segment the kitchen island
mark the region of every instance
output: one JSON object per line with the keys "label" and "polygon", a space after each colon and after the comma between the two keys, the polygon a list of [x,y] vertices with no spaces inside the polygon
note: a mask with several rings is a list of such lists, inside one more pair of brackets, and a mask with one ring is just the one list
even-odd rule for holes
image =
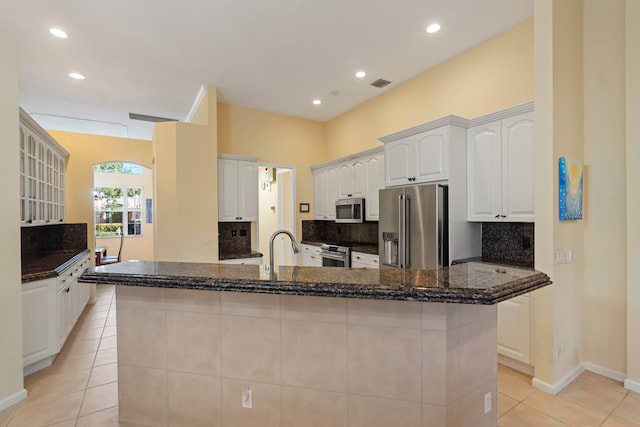
{"label": "kitchen island", "polygon": [[302,426],[495,426],[497,390],[496,303],[550,284],[548,276],[535,270],[473,262],[431,271],[418,270],[279,267],[271,274],[264,266],[149,262],[130,262],[97,267],[81,276],[81,282],[116,285],[120,421],[141,425]]}

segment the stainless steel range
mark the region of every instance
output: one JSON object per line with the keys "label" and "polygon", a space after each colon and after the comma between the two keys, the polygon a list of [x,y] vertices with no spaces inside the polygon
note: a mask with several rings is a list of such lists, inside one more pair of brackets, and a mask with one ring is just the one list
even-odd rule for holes
{"label": "stainless steel range", "polygon": [[348,247],[336,245],[324,244],[321,247],[320,253],[322,260],[322,266],[327,267],[350,267],[350,255],[351,249]]}

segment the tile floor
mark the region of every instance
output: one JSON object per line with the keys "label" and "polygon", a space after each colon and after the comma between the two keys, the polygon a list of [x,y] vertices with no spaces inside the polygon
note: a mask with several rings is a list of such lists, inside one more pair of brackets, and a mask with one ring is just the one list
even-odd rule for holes
{"label": "tile floor", "polygon": [[[114,291],[113,286],[98,286],[96,304],[87,307],[52,366],[25,378],[25,386],[28,391],[28,399],[0,413],[0,427],[98,427],[125,426],[118,423],[117,388],[117,346]],[[530,377],[500,365],[498,375],[498,427],[585,427],[592,426],[615,427],[640,427],[640,394],[628,391],[620,383],[587,371],[555,397],[539,391],[532,387]]]}

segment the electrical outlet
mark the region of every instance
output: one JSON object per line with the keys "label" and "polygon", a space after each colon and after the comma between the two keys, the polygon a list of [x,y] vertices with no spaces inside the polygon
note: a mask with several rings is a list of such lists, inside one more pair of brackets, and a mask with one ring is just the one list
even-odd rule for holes
{"label": "electrical outlet", "polygon": [[242,392],[242,408],[251,409],[252,407],[252,390],[248,387],[250,386],[244,386]]}
{"label": "electrical outlet", "polygon": [[491,411],[492,407],[492,394],[491,392],[484,394],[484,414],[488,414]]}

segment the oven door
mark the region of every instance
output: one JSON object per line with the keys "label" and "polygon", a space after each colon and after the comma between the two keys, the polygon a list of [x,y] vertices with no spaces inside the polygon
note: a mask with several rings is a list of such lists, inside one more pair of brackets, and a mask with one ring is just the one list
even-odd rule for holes
{"label": "oven door", "polygon": [[325,251],[321,251],[322,263],[322,267],[348,267],[348,262],[343,254],[335,252]]}

